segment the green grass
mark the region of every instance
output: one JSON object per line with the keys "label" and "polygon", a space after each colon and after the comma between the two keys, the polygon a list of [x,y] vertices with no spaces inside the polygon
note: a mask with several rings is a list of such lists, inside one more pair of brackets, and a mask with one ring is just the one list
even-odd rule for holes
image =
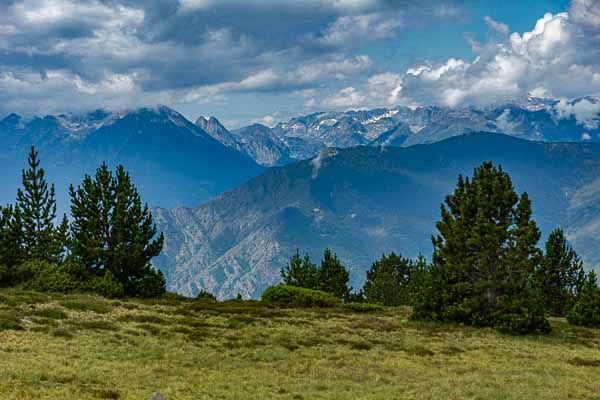
{"label": "green grass", "polygon": [[50,295],[12,290],[0,290],[0,399],[148,399],[158,390],[168,399],[510,399],[597,399],[600,389],[600,330],[568,326],[563,319],[552,319],[553,333],[546,336],[513,337],[502,335],[492,330],[411,322],[408,308],[384,308],[344,307],[325,309],[279,309],[256,302],[233,302],[215,303],[174,298],[149,301],[113,301],[86,295]]}

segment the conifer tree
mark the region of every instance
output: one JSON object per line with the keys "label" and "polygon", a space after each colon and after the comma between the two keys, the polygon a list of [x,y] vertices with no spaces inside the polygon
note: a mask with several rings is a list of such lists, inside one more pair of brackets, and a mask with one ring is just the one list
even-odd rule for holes
{"label": "conifer tree", "polygon": [[287,266],[281,270],[281,275],[283,282],[287,285],[312,289],[318,289],[318,275],[319,271],[316,265],[311,262],[310,258],[307,253],[303,258],[301,257],[298,248],[295,254],[290,259]]}
{"label": "conifer tree", "polygon": [[366,274],[366,280],[363,289],[367,302],[371,303],[375,303],[387,306],[396,306],[404,304],[408,304],[408,286],[411,274],[412,267],[412,263],[410,259],[401,257],[393,252],[387,256],[383,255],[381,259],[374,262]]}
{"label": "conifer tree", "polygon": [[336,255],[331,253],[330,249],[326,247],[319,271],[319,290],[327,292],[341,299],[348,299],[351,290],[348,286],[349,278],[349,274]]}
{"label": "conifer tree", "polygon": [[415,315],[427,318],[429,313],[431,318],[485,326],[498,326],[503,330],[518,333],[534,330],[547,331],[549,326],[543,315],[543,310],[536,308],[532,302],[524,302],[522,297],[527,297],[526,290],[530,290],[530,277],[540,257],[540,250],[535,246],[541,234],[531,216],[531,204],[526,193],[519,197],[515,192],[509,176],[500,167],[496,168],[488,161],[475,169],[472,180],[459,177],[454,193],[448,196],[441,208],[441,220],[436,224],[439,234],[432,239],[434,249],[433,262],[430,272],[434,275],[429,280],[431,299],[426,298],[417,305]]}
{"label": "conifer tree", "polygon": [[581,291],[576,302],[572,308],[567,314],[567,318],[570,323],[576,325],[592,327],[600,327],[600,289],[598,287],[596,274],[592,271],[590,271],[582,286]]}
{"label": "conifer tree", "polygon": [[94,178],[87,176],[77,188],[70,187],[72,220],[71,227],[72,256],[84,265],[89,272],[101,276],[109,272],[122,284],[126,295],[149,297],[157,295],[164,291],[165,280],[161,272],[151,267],[151,259],[161,253],[163,242],[163,234],[158,235],[147,205],[142,205],[140,196],[129,175],[122,166],[118,166],[114,175],[104,163],[97,171]]}
{"label": "conifer tree", "polygon": [[585,275],[582,262],[579,258],[574,249],[568,243],[561,228],[556,228],[549,236],[546,242],[546,252],[536,271],[535,276],[536,282],[541,292],[545,304],[547,308],[553,316],[562,317],[574,304],[585,279]]}
{"label": "conifer tree", "polygon": [[94,178],[86,175],[81,184],[75,189],[72,184],[69,189],[71,200],[71,213],[72,221],[70,226],[72,238],[71,248],[73,254],[81,264],[85,266],[88,272],[98,275],[103,275],[108,267],[108,254],[111,243],[111,217],[114,200],[113,177],[105,162],[97,170]]}
{"label": "conifer tree", "polygon": [[18,210],[9,205],[5,207],[0,207],[0,287],[11,283],[14,268],[22,262],[24,258],[22,246],[22,229],[20,215]]}
{"label": "conifer tree", "polygon": [[[115,276],[123,283],[126,294],[132,294],[136,292],[148,290],[146,283],[153,285],[162,281],[164,286],[164,278],[160,272],[153,269],[150,263],[152,258],[161,253],[164,237],[162,233],[156,238],[157,231],[147,205],[142,205],[140,196],[124,167],[120,165],[115,171],[114,190],[115,201],[112,213],[111,226],[111,234],[112,246],[109,256],[109,267]],[[145,298],[154,296],[146,293]]]}
{"label": "conifer tree", "polygon": [[40,162],[37,151],[32,146],[28,158],[29,169],[22,171],[22,182],[23,188],[18,189],[17,196],[16,211],[20,216],[23,232],[23,244],[26,258],[55,263],[60,262],[64,251],[65,243],[61,241],[64,235],[58,231],[54,224],[56,217],[56,205],[54,184],[48,186],[45,177],[45,170],[40,167]]}

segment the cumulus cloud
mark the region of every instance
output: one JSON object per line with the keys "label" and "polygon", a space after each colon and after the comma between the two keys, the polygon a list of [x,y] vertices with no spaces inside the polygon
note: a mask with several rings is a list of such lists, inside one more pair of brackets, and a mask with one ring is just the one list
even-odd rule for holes
{"label": "cumulus cloud", "polygon": [[362,94],[354,87],[346,87],[338,92],[324,99],[323,104],[328,107],[346,109],[359,107],[365,104],[366,97]]}
{"label": "cumulus cloud", "polygon": [[[583,0],[575,0],[567,12],[555,14],[547,13],[537,21],[531,31],[521,33],[515,32],[501,41],[489,43],[476,49],[476,57],[471,61],[453,58],[441,63],[428,63],[409,68],[402,76],[402,90],[396,94],[400,102],[424,104],[433,103],[449,106],[459,106],[469,104],[482,105],[509,100],[532,92],[538,95],[572,98],[587,95],[596,95],[600,93],[600,56],[597,43],[586,40],[589,35],[600,31],[598,20],[600,3]],[[580,116],[578,120],[590,123],[587,112],[593,108],[583,101],[573,106],[573,110],[565,110],[561,112]],[[485,20],[489,25],[502,33],[509,33],[490,18]]]}
{"label": "cumulus cloud", "polygon": [[[544,15],[526,32],[511,32],[507,25],[488,16],[483,20],[495,33],[488,43],[472,43],[473,57],[418,62],[404,70],[389,70],[361,51],[367,42],[392,43],[400,39],[402,32],[426,21],[462,17],[464,1],[368,0],[312,0],[283,2],[276,0],[172,0],[151,1],[129,0],[23,0],[0,2],[0,114],[14,111],[23,113],[66,112],[101,107],[116,107],[164,103],[175,107],[208,104],[243,94],[285,94],[307,109],[322,107],[341,109],[401,104],[481,105],[505,101],[529,93],[547,97],[570,98],[600,94],[600,2],[593,0],[573,0],[565,12]],[[557,117],[574,119],[587,126],[597,124],[592,115],[597,105],[581,102],[560,102],[556,110]],[[275,103],[272,110],[262,110],[251,117],[270,115],[278,108]]]}
{"label": "cumulus cloud", "polygon": [[554,107],[556,113],[559,118],[567,118],[574,117],[578,123],[589,129],[594,129],[598,127],[600,111],[600,102],[584,98],[573,102],[570,102],[565,99],[561,99]]}
{"label": "cumulus cloud", "polygon": [[[314,0],[282,2],[278,0],[171,0],[151,1],[129,0],[22,0],[18,1],[0,1],[0,114],[11,112],[30,113],[79,111],[84,108],[134,106],[141,104],[161,102],[177,107],[191,103],[204,104],[227,97],[229,93],[286,92],[291,95],[304,89],[337,90],[373,70],[373,61],[356,49],[355,44],[363,40],[374,41],[393,40],[405,24],[406,16],[418,14],[427,20],[452,17],[439,15],[439,3],[435,1],[398,0]],[[444,0],[450,10],[461,0]]]}
{"label": "cumulus cloud", "polygon": [[334,47],[342,47],[355,46],[368,40],[384,39],[393,37],[398,29],[404,24],[398,15],[390,17],[383,13],[372,13],[370,14],[362,15],[340,16],[332,25],[328,27],[319,40],[323,45]]}

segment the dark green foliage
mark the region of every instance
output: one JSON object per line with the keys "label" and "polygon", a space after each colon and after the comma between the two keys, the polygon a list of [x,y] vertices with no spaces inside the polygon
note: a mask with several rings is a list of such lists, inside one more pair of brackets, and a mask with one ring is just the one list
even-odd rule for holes
{"label": "dark green foliage", "polygon": [[331,294],[338,298],[348,301],[351,290],[348,286],[349,278],[349,274],[336,255],[331,253],[331,250],[327,248],[324,252],[323,258],[319,267],[312,263],[308,255],[301,259],[298,249],[291,258],[287,266],[280,271],[285,285],[323,291]]}
{"label": "dark green foliage", "polygon": [[545,306],[543,301],[543,297],[537,288],[526,288],[519,295],[508,298],[501,303],[502,306],[495,317],[495,328],[502,333],[517,335],[521,335],[534,332],[543,333],[549,333],[551,330],[550,324],[545,317]]}
{"label": "dark green foliage", "polygon": [[362,289],[357,292],[351,292],[348,297],[347,300],[348,303],[366,303],[367,301],[363,290]]}
{"label": "dark green foliage", "polygon": [[347,299],[352,289],[348,287],[349,278],[349,274],[336,255],[331,253],[331,249],[325,249],[318,275],[319,281],[318,289],[331,294],[340,299]]}
{"label": "dark green foliage", "polygon": [[266,289],[262,295],[262,301],[284,306],[299,307],[333,307],[339,305],[339,300],[335,297],[328,293],[321,291],[291,286],[280,284],[281,285],[272,286]]}
{"label": "dark green foliage", "polygon": [[71,272],[66,264],[53,264],[47,261],[35,260],[31,260],[23,263],[16,268],[14,276],[17,281],[22,283],[24,287],[35,290],[53,292],[59,292],[63,293],[75,290],[80,289],[82,283]]}
{"label": "dark green foliage", "polygon": [[114,175],[104,163],[96,172],[95,177],[86,176],[80,186],[70,188],[72,221],[71,226],[71,238],[72,256],[88,270],[90,274],[101,276],[110,271],[122,285],[125,295],[148,297],[158,296],[164,293],[164,276],[160,272],[153,269],[150,264],[151,259],[161,252],[163,241],[162,233],[158,236],[150,213],[146,205],[142,206],[141,199],[128,174],[122,166],[118,166]]}
{"label": "dark green foliage", "polygon": [[540,251],[536,246],[541,234],[531,216],[531,204],[526,193],[519,197],[515,192],[509,176],[500,168],[486,162],[475,170],[471,181],[460,176],[454,193],[446,197],[445,203],[441,207],[441,219],[436,225],[440,234],[432,238],[434,250],[432,266],[419,297],[415,303],[415,318],[449,321],[479,326],[492,326],[508,333],[546,332],[549,328],[542,308],[527,300],[532,291],[530,278],[541,257]]}
{"label": "dark green foliage", "polygon": [[389,256],[383,255],[381,259],[374,262],[366,274],[366,281],[363,289],[367,302],[389,306],[397,306],[409,303],[409,292],[408,288],[412,267],[412,262],[410,259],[401,257],[392,252]]}
{"label": "dark green foliage", "polygon": [[40,166],[37,152],[32,146],[28,159],[29,168],[22,171],[22,189],[18,189],[15,209],[20,218],[23,233],[22,240],[26,259],[47,261],[53,263],[57,263],[61,261],[65,251],[66,241],[66,232],[63,225],[57,228],[54,224],[56,217],[56,206],[54,185],[49,186],[45,179],[45,171]]}
{"label": "dark green foliage", "polygon": [[140,274],[141,276],[136,279],[129,281],[129,285],[125,290],[125,294],[127,294],[143,298],[157,298],[166,293],[165,284],[166,286],[166,281],[162,272],[151,267],[152,266],[147,266]]}
{"label": "dark green foliage", "polygon": [[199,300],[212,301],[217,301],[216,297],[211,293],[207,291],[203,290],[201,290],[198,294],[196,298]]}
{"label": "dark green foliage", "polygon": [[281,274],[284,284],[292,286],[314,289],[319,288],[319,270],[316,265],[312,263],[307,253],[302,259],[299,252],[297,249],[296,252],[291,258],[287,266],[281,270]]}
{"label": "dark green foliage", "polygon": [[14,268],[22,262],[24,258],[23,249],[23,233],[19,209],[17,209],[9,205],[0,209],[0,286],[6,286],[14,283],[13,278]]}
{"label": "dark green foliage", "polygon": [[588,275],[582,287],[577,301],[572,308],[567,314],[567,318],[570,324],[592,327],[600,327],[600,288],[598,287],[596,275],[592,270]]}
{"label": "dark green foliage", "polygon": [[417,258],[411,262],[410,278],[407,287],[407,299],[409,305],[414,305],[421,294],[422,290],[429,282],[428,282],[430,270],[430,266],[423,255],[419,254]]}
{"label": "dark green foliage", "polygon": [[57,308],[40,308],[42,309],[38,309],[32,314],[39,317],[57,320],[61,320],[66,319],[68,318],[66,313],[63,311]]}
{"label": "dark green foliage", "polygon": [[82,283],[82,290],[92,292],[108,298],[117,298],[125,296],[124,289],[122,284],[109,270],[106,273],[100,276],[94,275],[91,276]]}
{"label": "dark green foliage", "polygon": [[343,305],[343,307],[348,309],[354,312],[363,313],[375,312],[382,311],[383,307],[382,306],[378,304],[364,303],[357,303],[351,302]]}
{"label": "dark green foliage", "polygon": [[585,274],[583,268],[583,264],[573,249],[568,243],[561,228],[556,228],[549,236],[546,243],[546,253],[535,273],[535,280],[543,296],[543,300],[548,310],[554,316],[562,317],[574,304],[585,279]]}
{"label": "dark green foliage", "polygon": [[444,271],[439,265],[426,265],[419,271],[418,282],[413,280],[412,289],[415,291],[411,301],[413,308],[412,318],[418,320],[431,320],[440,322],[444,320],[444,309],[443,290],[445,286]]}

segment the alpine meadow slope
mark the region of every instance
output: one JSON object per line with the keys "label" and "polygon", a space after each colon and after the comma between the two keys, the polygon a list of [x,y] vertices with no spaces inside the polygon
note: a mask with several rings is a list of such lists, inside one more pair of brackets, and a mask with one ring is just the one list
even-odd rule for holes
{"label": "alpine meadow slope", "polygon": [[157,209],[154,214],[159,229],[165,233],[164,251],[154,262],[165,274],[170,289],[191,296],[204,289],[226,298],[241,294],[247,297],[258,297],[265,287],[280,280],[279,271],[296,248],[317,260],[325,246],[330,246],[350,269],[352,285],[359,286],[370,263],[383,253],[395,251],[411,257],[421,253],[427,256],[431,253],[430,237],[434,232],[440,204],[453,187],[459,174],[469,176],[477,165],[488,160],[501,165],[510,175],[518,192],[528,191],[532,201],[534,216],[545,237],[555,226],[562,226],[588,268],[600,264],[597,253],[600,216],[596,207],[600,194],[600,143],[541,143],[490,133],[475,133],[454,137],[432,144],[411,146],[406,148],[361,146],[347,149],[326,149],[314,158],[267,170],[264,174],[196,208]]}

